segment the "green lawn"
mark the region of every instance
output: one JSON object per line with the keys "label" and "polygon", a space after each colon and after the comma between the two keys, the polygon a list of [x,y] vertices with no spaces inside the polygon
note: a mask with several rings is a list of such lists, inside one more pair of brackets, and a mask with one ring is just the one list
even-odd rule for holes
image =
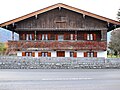
{"label": "green lawn", "polygon": [[111,55],[107,55],[108,58],[120,58],[119,54],[118,56],[112,55]]}

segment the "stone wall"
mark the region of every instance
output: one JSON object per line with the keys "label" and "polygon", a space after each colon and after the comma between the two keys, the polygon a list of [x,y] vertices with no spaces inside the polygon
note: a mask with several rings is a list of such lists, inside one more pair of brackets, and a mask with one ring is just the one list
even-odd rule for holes
{"label": "stone wall", "polygon": [[108,59],[102,58],[53,58],[49,57],[45,58],[41,57],[42,58],[25,57],[21,57],[5,56],[1,56],[0,59],[0,69],[98,69],[113,68],[120,68],[120,58],[113,58],[115,59],[107,58]]}

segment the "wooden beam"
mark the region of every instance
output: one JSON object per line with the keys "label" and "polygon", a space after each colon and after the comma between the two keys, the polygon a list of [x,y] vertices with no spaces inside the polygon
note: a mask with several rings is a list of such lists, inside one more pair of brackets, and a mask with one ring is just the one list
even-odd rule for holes
{"label": "wooden beam", "polygon": [[61,31],[59,30],[63,31],[68,30],[66,31],[70,31],[74,30],[72,31],[79,30],[77,31],[85,30],[89,30],[93,31],[100,30],[109,30],[106,28],[16,28],[15,31],[23,30],[26,31],[24,30],[29,31],[41,31],[39,30],[44,31],[48,30],[51,31],[57,31],[55,30]]}

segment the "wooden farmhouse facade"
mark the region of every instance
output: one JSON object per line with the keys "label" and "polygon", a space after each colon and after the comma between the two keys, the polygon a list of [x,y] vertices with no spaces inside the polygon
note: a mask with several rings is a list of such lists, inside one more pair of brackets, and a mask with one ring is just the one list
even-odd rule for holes
{"label": "wooden farmhouse facade", "polygon": [[[107,58],[107,32],[114,29],[115,28],[119,27],[120,23],[116,21],[97,15],[92,13],[75,8],[61,3],[56,4],[43,9],[37,11],[18,18],[9,21],[4,23],[0,24],[0,27],[5,28],[11,31],[12,31],[12,40],[8,42],[8,53],[15,52],[17,52],[17,56],[23,56],[44,57],[103,57]],[[14,32],[18,33],[19,35],[19,40],[17,41],[14,40]]]}

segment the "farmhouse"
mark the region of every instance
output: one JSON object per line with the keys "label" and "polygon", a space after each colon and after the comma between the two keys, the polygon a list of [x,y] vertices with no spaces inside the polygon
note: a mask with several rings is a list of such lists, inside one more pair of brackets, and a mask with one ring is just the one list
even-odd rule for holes
{"label": "farmhouse", "polygon": [[[37,11],[31,13],[15,19],[8,21],[4,23],[0,24],[0,27],[5,28],[11,31],[12,31],[12,40],[8,42],[8,51],[7,49],[8,54],[11,52],[17,52],[17,56],[22,56],[43,57],[103,57],[107,58],[107,32],[116,28],[120,25],[120,23],[116,21],[97,15],[89,12],[72,7],[61,3],[56,4]],[[19,40],[17,41],[14,40],[14,34],[15,32],[19,34]]]}

